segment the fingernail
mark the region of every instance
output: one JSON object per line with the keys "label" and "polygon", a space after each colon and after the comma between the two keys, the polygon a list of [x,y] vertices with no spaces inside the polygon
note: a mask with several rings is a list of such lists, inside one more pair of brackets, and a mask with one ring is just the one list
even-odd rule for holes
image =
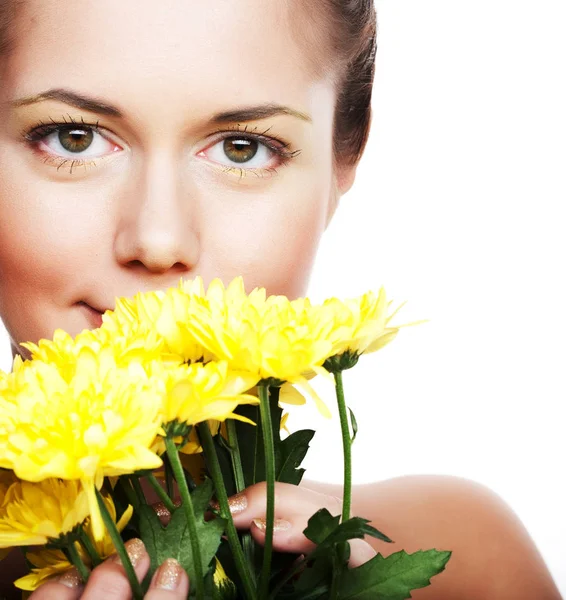
{"label": "fingernail", "polygon": [[[138,565],[141,560],[146,553],[145,546],[141,539],[135,538],[130,540],[125,543],[125,548],[132,564],[134,567]],[[117,554],[112,557],[112,560],[119,565],[123,564],[120,558]]]}
{"label": "fingernail", "polygon": [[162,524],[166,524],[170,521],[171,515],[170,511],[168,510],[163,502],[159,502],[152,505],[153,508],[157,516],[160,520]]}
{"label": "fingernail", "polygon": [[[285,520],[279,519],[275,519],[273,529],[274,532],[287,530],[291,528],[291,523]],[[262,518],[253,519],[253,522],[259,530],[265,532],[267,528],[267,523],[266,519]]]}
{"label": "fingernail", "polygon": [[[242,512],[247,508],[248,504],[247,498],[245,494],[240,493],[228,498],[228,503],[231,514],[234,515],[238,514]],[[218,511],[220,508],[218,501],[211,501],[211,506],[214,510]]]}
{"label": "fingernail", "polygon": [[75,589],[83,585],[83,581],[81,577],[76,568],[72,568],[56,578],[56,581],[70,588]]}
{"label": "fingernail", "polygon": [[181,581],[183,570],[178,561],[172,558],[167,558],[157,570],[152,581],[152,586],[156,589],[175,591],[179,588]]}
{"label": "fingernail", "polygon": [[247,508],[248,504],[247,498],[245,494],[240,493],[233,496],[228,499],[229,508],[232,515],[238,514],[242,512]]}

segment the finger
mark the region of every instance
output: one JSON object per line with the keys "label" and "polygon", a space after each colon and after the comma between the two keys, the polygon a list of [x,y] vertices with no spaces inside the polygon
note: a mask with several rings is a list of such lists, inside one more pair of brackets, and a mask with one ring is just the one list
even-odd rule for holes
{"label": "finger", "polygon": [[[305,524],[318,509],[325,508],[333,515],[341,514],[343,504],[339,498],[290,484],[276,482],[275,487],[275,517],[287,520],[289,515],[304,515]],[[231,497],[229,503],[236,528],[247,529],[251,527],[253,519],[265,518],[266,510],[266,485],[264,481],[249,487],[241,493]]]}
{"label": "finger", "polygon": [[187,574],[178,562],[174,558],[169,558],[164,561],[156,571],[151,581],[149,590],[145,596],[145,600],[183,600],[187,597],[189,590],[189,580]]}
{"label": "finger", "polygon": [[375,557],[377,553],[373,547],[367,542],[362,539],[353,539],[349,541],[350,547],[349,567],[354,568],[358,567]]}
{"label": "finger", "polygon": [[[307,525],[308,518],[301,514],[298,515],[287,515],[285,519],[276,518],[274,522],[273,533],[273,549],[278,552],[284,552],[302,554],[309,554],[317,546],[302,533]],[[250,531],[255,541],[260,545],[264,544],[267,525],[265,518],[257,518],[252,520]]]}
{"label": "finger", "polygon": [[[303,534],[307,524],[302,515],[290,515],[288,520],[276,519],[274,523],[273,540],[273,549],[278,552],[282,552],[302,554],[308,554],[314,550],[316,545]],[[348,541],[350,546],[349,568],[354,568],[360,566],[371,559],[376,555],[376,551],[364,539],[353,539]],[[266,519],[254,519],[250,530],[253,538],[258,544],[263,545],[265,541]]]}
{"label": "finger", "polygon": [[[130,585],[124,569],[118,556],[114,555],[93,570],[83,593],[82,600],[122,600],[128,600],[132,597]],[[150,560],[142,541],[136,538],[128,541],[125,546],[139,581],[143,579],[150,566]]]}
{"label": "finger", "polygon": [[74,568],[67,571],[55,579],[42,585],[34,592],[30,595],[29,600],[75,600],[81,597],[84,587],[82,579],[76,569]]}
{"label": "finger", "polygon": [[[316,546],[301,533],[307,527],[309,518],[321,508],[326,508],[332,515],[340,515],[342,508],[341,500],[336,497],[290,484],[276,482],[275,487],[275,503],[274,550],[283,552],[309,553]],[[258,542],[262,543],[265,536],[266,496],[266,485],[264,481],[250,487],[228,500],[236,527],[242,529],[249,529]]]}
{"label": "finger", "polygon": [[[159,519],[161,523],[164,527],[167,526],[171,518],[171,514],[163,502],[156,502],[151,505]],[[177,498],[174,502],[175,507],[179,507],[181,504],[181,500]]]}

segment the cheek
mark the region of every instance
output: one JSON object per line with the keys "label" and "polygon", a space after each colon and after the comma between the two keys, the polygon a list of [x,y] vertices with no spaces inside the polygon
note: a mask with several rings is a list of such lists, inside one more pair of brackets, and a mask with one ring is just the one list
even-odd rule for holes
{"label": "cheek", "polygon": [[293,189],[267,193],[242,202],[242,198],[236,198],[240,204],[240,210],[223,210],[219,207],[215,215],[208,215],[206,219],[204,246],[206,250],[202,257],[201,273],[205,279],[220,275],[225,282],[239,275],[243,275],[247,290],[260,286],[265,287],[270,294],[283,294],[293,298],[304,295],[318,246],[326,225],[330,193],[329,178],[324,180],[313,183],[312,179],[293,185]]}
{"label": "cheek", "polygon": [[[87,258],[85,238],[94,238],[84,227],[92,227],[93,219],[78,219],[76,196],[70,198],[71,191],[56,185],[49,186],[43,181],[39,186],[28,173],[18,172],[17,164],[11,164],[0,153],[0,215],[0,315],[13,340],[22,341],[50,337],[56,327],[73,327],[72,323],[62,320],[63,310],[77,300],[75,295],[84,273]],[[68,208],[75,206],[76,215]],[[79,243],[81,236],[84,251]],[[90,243],[91,252],[96,246]],[[83,228],[77,226],[79,222],[83,224]]]}

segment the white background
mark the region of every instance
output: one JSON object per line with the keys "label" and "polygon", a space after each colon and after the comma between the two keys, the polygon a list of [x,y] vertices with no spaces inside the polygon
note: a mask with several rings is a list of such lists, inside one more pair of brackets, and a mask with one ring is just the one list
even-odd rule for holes
{"label": "white background", "polygon": [[[563,206],[566,199],[566,95],[564,90],[566,46],[566,6],[563,0],[377,0],[380,28],[372,136],[353,190],[345,197],[322,247],[310,290],[313,296],[356,294],[383,284],[392,299],[410,301],[397,321],[429,318],[430,323],[405,330],[386,350],[367,358],[346,377],[347,393],[361,428],[354,450],[355,481],[363,482],[413,473],[454,474],[482,482],[500,494],[521,517],[537,543],[561,589],[566,595],[566,484],[564,428],[566,319],[565,312]],[[308,409],[292,420],[292,426],[312,425],[319,431],[308,464],[309,478],[339,482],[341,454],[336,421],[324,422]],[[4,342],[1,367],[9,369],[8,346]]]}

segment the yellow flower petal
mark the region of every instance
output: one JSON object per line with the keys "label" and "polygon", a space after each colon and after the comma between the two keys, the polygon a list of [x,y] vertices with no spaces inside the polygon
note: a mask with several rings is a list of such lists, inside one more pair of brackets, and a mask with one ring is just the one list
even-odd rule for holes
{"label": "yellow flower petal", "polygon": [[10,486],[6,493],[0,509],[0,547],[43,545],[68,533],[87,518],[89,509],[86,496],[77,481],[63,481],[56,479],[49,479],[38,483],[23,481],[17,481]]}
{"label": "yellow flower petal", "polygon": [[298,405],[302,405],[306,404],[306,400],[302,393],[292,384],[284,384],[280,389],[279,398],[279,402],[285,404]]}

